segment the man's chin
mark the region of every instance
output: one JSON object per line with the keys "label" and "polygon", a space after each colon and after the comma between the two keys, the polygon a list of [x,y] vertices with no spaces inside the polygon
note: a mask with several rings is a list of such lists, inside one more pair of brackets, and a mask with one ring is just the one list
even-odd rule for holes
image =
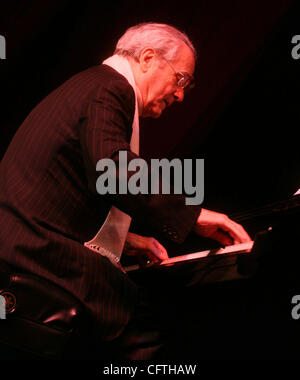
{"label": "man's chin", "polygon": [[157,108],[150,110],[152,111],[151,113],[151,117],[157,119],[155,118],[159,118],[161,115],[163,111],[160,107],[155,107]]}
{"label": "man's chin", "polygon": [[162,113],[162,111],[158,112],[151,112],[145,113],[140,116],[143,118],[152,118],[156,119],[160,117]]}
{"label": "man's chin", "polygon": [[158,106],[149,109],[142,113],[141,117],[146,118],[153,118],[155,119],[160,117],[163,111],[164,110],[160,107]]}
{"label": "man's chin", "polygon": [[161,116],[162,112],[158,114],[153,114],[151,117],[155,119],[159,118]]}

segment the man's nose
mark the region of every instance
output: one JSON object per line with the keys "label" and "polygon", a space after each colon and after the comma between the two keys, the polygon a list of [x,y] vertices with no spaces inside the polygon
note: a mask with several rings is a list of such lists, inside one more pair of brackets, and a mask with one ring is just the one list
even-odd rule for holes
{"label": "man's nose", "polygon": [[174,94],[175,100],[175,101],[180,102],[182,102],[184,98],[184,89],[181,87],[177,87],[177,88]]}

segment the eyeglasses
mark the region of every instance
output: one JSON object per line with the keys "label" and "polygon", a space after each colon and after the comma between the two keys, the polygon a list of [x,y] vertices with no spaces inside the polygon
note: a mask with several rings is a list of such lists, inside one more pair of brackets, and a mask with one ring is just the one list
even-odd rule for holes
{"label": "eyeglasses", "polygon": [[173,71],[175,75],[177,80],[177,84],[176,85],[178,88],[182,88],[186,92],[191,89],[195,87],[195,82],[194,77],[189,74],[185,72],[179,71],[181,72],[177,72],[168,60],[161,56],[161,58],[165,61],[166,61]]}

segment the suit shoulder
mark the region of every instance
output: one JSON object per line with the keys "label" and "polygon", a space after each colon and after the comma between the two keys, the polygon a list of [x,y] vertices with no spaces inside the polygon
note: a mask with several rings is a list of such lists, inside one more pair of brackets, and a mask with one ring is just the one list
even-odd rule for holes
{"label": "suit shoulder", "polygon": [[125,77],[109,66],[107,65],[98,65],[89,68],[77,74],[68,80],[71,87],[75,83],[81,87],[81,91],[84,88],[86,92],[90,95],[95,96],[105,96],[113,95],[120,102],[127,105],[129,109],[134,108],[135,101],[135,97],[134,90]]}
{"label": "suit shoulder", "polygon": [[125,77],[109,66],[107,65],[98,65],[92,67],[77,74],[69,80],[74,81],[81,80],[87,83],[93,84],[96,87],[100,85],[102,87],[108,87],[114,86],[119,88],[125,92],[128,92],[130,96],[134,96],[134,90]]}

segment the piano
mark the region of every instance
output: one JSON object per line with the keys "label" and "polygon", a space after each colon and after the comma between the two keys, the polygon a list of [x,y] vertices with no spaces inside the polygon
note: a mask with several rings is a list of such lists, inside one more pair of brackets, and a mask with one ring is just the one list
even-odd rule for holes
{"label": "piano", "polygon": [[294,295],[300,294],[300,250],[299,246],[300,218],[300,195],[284,201],[276,202],[239,215],[238,219],[257,231],[252,242],[225,247],[217,247],[201,250],[193,249],[174,256],[166,260],[140,268],[136,265],[130,265],[125,268],[129,276],[142,287],[155,306],[155,318],[165,324],[172,337],[168,347],[170,357],[191,360],[218,358],[257,359],[290,359],[299,357],[298,346],[300,334],[300,326],[291,316],[292,305],[291,300]]}
{"label": "piano", "polygon": [[[154,263],[147,262],[142,269],[138,264],[129,265],[124,268],[127,273],[134,276],[134,273],[140,271],[144,274],[148,271],[154,272],[156,271],[167,270],[171,271],[175,267],[183,266],[186,268],[190,264],[201,266],[201,263],[214,262],[216,263],[225,261],[232,262],[237,260],[239,256],[243,257],[248,254],[253,256],[253,252],[257,252],[256,240],[268,239],[265,237],[273,234],[271,232],[275,227],[275,234],[281,234],[277,230],[282,228],[283,223],[292,223],[297,226],[300,207],[300,194],[296,194],[295,196],[284,201],[275,202],[255,209],[245,211],[239,214],[231,215],[231,218],[247,227],[247,230],[255,231],[254,241],[225,247],[217,247],[197,251],[197,244],[193,246],[190,244],[189,249],[192,251],[174,256],[160,262]],[[194,236],[194,241],[198,242],[202,239]],[[182,250],[185,245],[179,248]]]}
{"label": "piano", "polygon": [[[223,248],[219,248],[206,250],[200,252],[196,252],[184,255],[177,256],[163,260],[158,263],[149,263],[151,262],[146,263],[145,268],[153,267],[168,267],[184,262],[191,262],[199,260],[205,257],[219,255],[238,254],[246,252],[251,252],[254,244],[254,241],[228,246]],[[133,266],[128,266],[124,268],[126,272],[130,272],[135,271],[142,268],[138,265],[131,265]]]}

